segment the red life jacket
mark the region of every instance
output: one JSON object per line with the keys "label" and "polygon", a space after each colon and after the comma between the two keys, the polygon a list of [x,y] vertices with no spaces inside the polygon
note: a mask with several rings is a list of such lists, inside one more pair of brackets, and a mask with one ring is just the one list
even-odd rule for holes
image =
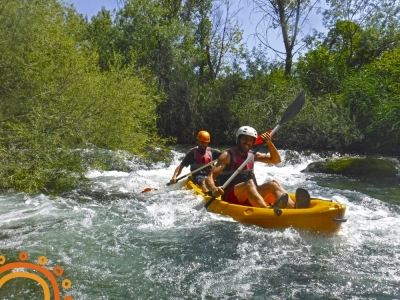
{"label": "red life jacket", "polygon": [[[205,153],[201,153],[198,147],[193,147],[195,148],[190,149],[190,151],[193,151],[195,159],[195,164],[191,164],[190,167],[191,171],[193,171],[212,161],[212,155],[211,148],[207,146]],[[210,167],[209,169],[208,167],[198,172],[201,172],[196,175],[202,174],[203,175],[207,175],[209,171]]]}
{"label": "red life jacket", "polygon": [[193,151],[195,156],[195,160],[196,164],[206,164],[212,161],[212,155],[211,148],[209,147],[207,147],[205,152],[203,155],[200,151],[198,147],[195,147],[190,150]]}
{"label": "red life jacket", "polygon": [[[220,184],[223,185],[231,176],[251,154],[250,152],[247,153],[247,157],[243,158],[239,153],[236,148],[230,148],[227,150],[231,157],[230,161],[230,165],[225,167],[225,169],[221,172],[219,176]],[[253,157],[236,176],[229,184],[225,189],[226,189],[239,183],[244,182],[250,179],[255,179],[254,172],[254,155]]]}

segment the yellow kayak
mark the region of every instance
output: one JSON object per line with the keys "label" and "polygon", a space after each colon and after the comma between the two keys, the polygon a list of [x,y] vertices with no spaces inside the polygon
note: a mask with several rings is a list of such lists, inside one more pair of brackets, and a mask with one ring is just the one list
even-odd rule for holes
{"label": "yellow kayak", "polygon": [[[228,216],[239,222],[247,224],[255,225],[266,228],[285,228],[290,227],[306,229],[322,233],[337,233],[340,229],[342,223],[348,220],[344,218],[346,209],[345,205],[329,200],[311,198],[309,208],[299,209],[281,209],[282,212],[278,217],[272,208],[260,208],[231,204],[222,200],[219,196],[211,204],[208,208],[212,212]],[[186,189],[193,189],[195,193],[202,195],[205,203],[212,197],[203,194],[200,188],[189,179],[186,182]],[[289,193],[290,197],[295,201],[295,194]]]}

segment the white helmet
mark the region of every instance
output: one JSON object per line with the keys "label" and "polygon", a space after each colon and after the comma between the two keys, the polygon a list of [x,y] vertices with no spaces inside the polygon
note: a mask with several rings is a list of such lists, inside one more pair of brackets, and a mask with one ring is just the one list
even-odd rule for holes
{"label": "white helmet", "polygon": [[237,144],[239,135],[247,135],[255,138],[256,140],[257,138],[257,131],[253,128],[249,126],[243,126],[239,128],[236,133],[236,142]]}

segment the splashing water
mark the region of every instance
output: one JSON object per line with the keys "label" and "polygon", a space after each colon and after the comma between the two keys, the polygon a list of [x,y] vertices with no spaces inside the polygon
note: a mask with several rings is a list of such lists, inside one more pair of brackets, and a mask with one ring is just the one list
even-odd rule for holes
{"label": "splashing water", "polygon": [[[32,197],[12,192],[0,195],[0,254],[15,261],[21,251],[27,251],[31,257],[46,255],[50,264],[61,265],[73,284],[68,294],[78,299],[399,299],[400,230],[399,205],[397,201],[385,201],[388,186],[395,192],[400,187],[398,178],[390,183],[382,183],[384,187],[343,177],[301,173],[308,163],[322,159],[316,154],[303,156],[293,151],[280,151],[284,162],[274,166],[256,163],[255,169],[258,182],[277,179],[287,191],[293,191],[298,187],[306,188],[312,196],[335,200],[347,206],[346,216],[348,220],[336,236],[329,237],[314,235],[291,228],[275,230],[245,225],[234,221],[228,217],[214,214],[197,209],[203,205],[202,198],[183,188],[184,179],[173,186],[166,186],[185,152],[176,149],[174,162],[168,166],[161,163],[147,169],[138,169],[130,173],[113,171],[107,172],[91,172],[88,176],[94,184],[90,189],[81,189],[54,200],[42,195]],[[0,287],[0,299],[20,299],[30,295],[42,295],[36,286],[20,279]],[[159,189],[143,194],[139,193],[147,187]]]}

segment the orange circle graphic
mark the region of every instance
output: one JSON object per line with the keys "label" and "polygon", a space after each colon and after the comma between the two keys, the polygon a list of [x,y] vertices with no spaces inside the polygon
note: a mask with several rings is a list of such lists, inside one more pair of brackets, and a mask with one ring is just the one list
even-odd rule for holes
{"label": "orange circle graphic", "polygon": [[19,255],[19,259],[22,261],[24,261],[28,259],[28,254],[25,252],[21,252]]}
{"label": "orange circle graphic", "polygon": [[[25,262],[28,258],[28,254],[22,250],[19,255],[20,262],[16,262],[6,263],[6,257],[0,254],[0,290],[7,281],[17,278],[26,278],[34,280],[42,286],[45,300],[50,300],[50,288],[52,289],[54,300],[60,300],[59,287],[57,281],[54,275],[59,276],[63,275],[64,269],[60,266],[53,267],[54,274],[48,269],[42,266],[46,264],[47,260],[46,256],[40,256],[37,261],[37,264]],[[65,289],[71,288],[72,284],[69,279],[64,279],[61,286]],[[50,287],[48,284],[42,277],[34,273],[30,273],[29,271],[35,271],[45,277],[50,281]],[[65,300],[73,300],[73,296],[68,295],[63,298]],[[23,269],[23,272],[14,272],[12,271],[17,269]],[[7,272],[11,271],[11,273]]]}
{"label": "orange circle graphic", "polygon": [[60,266],[55,266],[53,269],[54,274],[57,276],[62,276],[63,272],[63,268]]}
{"label": "orange circle graphic", "polygon": [[[26,262],[13,262],[4,265],[0,267],[0,275],[7,271],[20,268],[34,270],[40,273],[46,277],[50,281],[53,291],[54,299],[57,300],[59,299],[59,288],[56,280],[54,276],[50,271],[43,267],[32,263]],[[10,273],[13,277],[11,278],[14,278],[21,277],[20,273],[16,272],[12,273]],[[23,273],[22,277],[24,277],[26,273],[27,274],[32,274],[27,272],[21,272]],[[4,278],[8,278],[7,275],[1,278],[2,281]],[[44,280],[45,284],[47,287],[47,283]],[[37,279],[36,281],[40,283]],[[41,278],[40,275],[39,278]]]}
{"label": "orange circle graphic", "polygon": [[71,286],[71,281],[68,279],[64,279],[62,282],[62,287],[65,289],[69,289]]}
{"label": "orange circle graphic", "polygon": [[44,256],[40,256],[38,259],[38,263],[41,265],[45,265],[47,262],[47,258]]}

